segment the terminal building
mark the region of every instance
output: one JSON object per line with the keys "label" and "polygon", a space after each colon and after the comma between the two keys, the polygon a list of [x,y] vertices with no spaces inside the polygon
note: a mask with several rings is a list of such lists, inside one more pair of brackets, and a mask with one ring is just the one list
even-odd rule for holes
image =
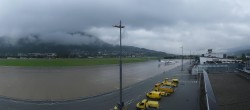
{"label": "terminal building", "polygon": [[213,53],[212,49],[208,49],[208,53],[200,55],[202,56],[200,57],[199,58],[199,63],[193,66],[191,70],[192,75],[196,75],[203,72],[204,68],[206,71],[209,67],[209,70],[216,70],[216,68],[220,70],[230,71],[230,69],[238,67],[240,62],[242,62],[241,60],[231,59],[226,58],[226,54],[218,53]]}
{"label": "terminal building", "polygon": [[208,53],[204,54],[200,57],[200,64],[204,64],[213,63],[215,64],[220,63],[230,63],[241,62],[241,60],[232,59],[228,59],[226,58],[226,54],[218,53],[214,53],[213,54],[212,49],[208,49]]}
{"label": "terminal building", "polygon": [[197,76],[197,78],[199,82],[199,91],[200,109],[205,110],[250,110],[250,93],[250,71],[248,71],[249,64],[249,60],[248,62],[242,62],[241,60],[231,59],[226,58],[225,54],[214,53],[213,54],[212,49],[208,49],[208,53],[201,55],[201,56],[191,68],[191,74],[195,76]]}

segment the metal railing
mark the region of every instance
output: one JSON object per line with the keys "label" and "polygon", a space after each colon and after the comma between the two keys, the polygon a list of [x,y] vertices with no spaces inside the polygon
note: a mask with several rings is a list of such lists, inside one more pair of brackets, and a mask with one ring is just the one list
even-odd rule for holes
{"label": "metal railing", "polygon": [[197,65],[192,68],[192,75],[196,75],[200,73],[203,73],[203,70],[207,70],[209,68],[226,68],[227,71],[228,69],[228,65],[218,64],[210,64],[208,65]]}
{"label": "metal railing", "polygon": [[203,110],[218,110],[217,103],[216,105],[216,100],[214,95],[212,87],[207,73],[204,69],[203,72],[204,73],[199,74],[200,86],[200,109]]}

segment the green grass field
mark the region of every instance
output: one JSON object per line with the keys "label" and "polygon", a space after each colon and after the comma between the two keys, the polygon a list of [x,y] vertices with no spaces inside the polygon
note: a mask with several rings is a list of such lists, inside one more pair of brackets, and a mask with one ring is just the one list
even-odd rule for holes
{"label": "green grass field", "polygon": [[[59,66],[57,67],[64,66],[88,66],[99,65],[114,64],[118,64],[119,62],[119,58],[93,58],[89,59],[85,58],[87,59],[0,59],[0,66],[48,66],[46,67],[55,66]],[[141,62],[146,61],[151,59],[145,58],[123,58],[123,63],[128,63]]]}

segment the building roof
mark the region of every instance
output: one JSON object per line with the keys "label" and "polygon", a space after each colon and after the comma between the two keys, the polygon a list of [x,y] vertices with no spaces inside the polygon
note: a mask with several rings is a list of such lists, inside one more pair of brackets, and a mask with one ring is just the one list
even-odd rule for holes
{"label": "building roof", "polygon": [[214,92],[219,110],[250,110],[250,81],[238,75],[243,73],[235,73],[219,72],[215,72],[217,73],[209,74],[209,78]]}

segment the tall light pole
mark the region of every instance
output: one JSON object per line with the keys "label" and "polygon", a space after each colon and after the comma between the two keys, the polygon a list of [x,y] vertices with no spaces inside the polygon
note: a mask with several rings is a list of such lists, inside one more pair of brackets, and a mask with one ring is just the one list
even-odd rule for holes
{"label": "tall light pole", "polygon": [[120,99],[119,110],[123,110],[122,109],[124,105],[123,101],[122,100],[122,49],[121,34],[121,29],[126,27],[121,25],[123,24],[122,23],[120,19],[120,23],[121,24],[112,26],[120,29],[120,51],[119,58],[120,62],[119,60],[120,64],[119,62],[120,72]]}
{"label": "tall light pole", "polygon": [[190,52],[190,65],[192,60],[191,59],[191,49]]}
{"label": "tall light pole", "polygon": [[181,47],[182,49],[182,64],[181,71],[183,71],[183,46]]}

